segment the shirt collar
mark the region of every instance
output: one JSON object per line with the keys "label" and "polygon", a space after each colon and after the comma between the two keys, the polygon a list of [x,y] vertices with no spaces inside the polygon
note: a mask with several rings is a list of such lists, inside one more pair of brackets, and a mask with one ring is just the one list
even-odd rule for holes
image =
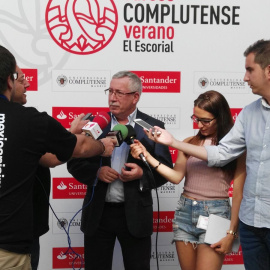
{"label": "shirt collar", "polygon": [[[131,125],[133,128],[135,125],[134,118],[135,120],[137,113],[137,107],[128,117],[128,122],[127,124]],[[112,128],[117,124],[119,124],[115,116],[112,113],[111,128]]]}
{"label": "shirt collar", "polygon": [[270,109],[270,105],[268,104],[264,98],[260,99],[262,100],[262,105],[266,108]]}

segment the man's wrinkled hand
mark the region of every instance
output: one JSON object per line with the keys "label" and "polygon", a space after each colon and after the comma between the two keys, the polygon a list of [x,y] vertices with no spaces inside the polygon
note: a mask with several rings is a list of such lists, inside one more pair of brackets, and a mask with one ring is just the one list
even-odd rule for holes
{"label": "man's wrinkled hand", "polygon": [[119,179],[123,182],[127,182],[142,178],[143,172],[142,168],[135,163],[125,163],[125,168],[122,168],[121,172],[121,176],[120,174]]}
{"label": "man's wrinkled hand", "polygon": [[119,176],[118,172],[117,172],[113,169],[108,166],[102,166],[99,171],[98,174],[98,178],[102,181],[106,183],[111,183],[115,181],[115,180],[119,178]]}

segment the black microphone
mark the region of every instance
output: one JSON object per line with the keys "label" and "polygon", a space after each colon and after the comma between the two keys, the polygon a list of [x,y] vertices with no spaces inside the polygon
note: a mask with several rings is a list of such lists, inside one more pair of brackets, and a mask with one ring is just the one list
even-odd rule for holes
{"label": "black microphone", "polygon": [[117,147],[121,146],[121,145],[126,138],[128,134],[128,130],[126,126],[121,124],[118,124],[114,126],[112,131],[109,131],[106,137],[108,137],[112,139],[116,142],[115,146]]}
{"label": "black microphone", "polygon": [[[130,125],[126,125],[127,129],[128,129],[128,133],[126,138],[125,141],[129,145],[134,143],[134,139],[136,138],[136,132],[134,128]],[[149,166],[148,162],[147,162],[145,157],[142,153],[140,154],[139,155],[140,159],[148,166]]]}

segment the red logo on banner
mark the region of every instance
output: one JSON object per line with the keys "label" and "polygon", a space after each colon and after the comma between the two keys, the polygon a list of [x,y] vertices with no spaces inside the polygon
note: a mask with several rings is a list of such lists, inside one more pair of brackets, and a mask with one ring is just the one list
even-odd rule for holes
{"label": "red logo on banner", "polygon": [[156,93],[180,93],[180,82],[181,74],[180,72],[160,71],[131,71],[133,72],[139,76],[142,82],[143,88],[143,92]]}
{"label": "red logo on banner", "polygon": [[87,190],[87,185],[85,185],[79,182],[75,179],[66,177],[67,178],[53,178],[53,182],[52,180],[53,186],[52,195],[53,199],[79,199],[84,198]]}
{"label": "red logo on banner", "polygon": [[[230,108],[231,112],[234,122],[235,122],[237,117],[240,112],[241,112],[242,108],[231,108],[231,110]],[[198,124],[194,122],[193,123],[193,129],[199,129],[198,126]]]}
{"label": "red logo on banner", "polygon": [[52,110],[52,117],[58,121],[66,128],[70,128],[70,126],[71,122],[75,119],[82,113],[86,114],[88,113],[92,113],[93,117],[94,116],[98,115],[99,112],[109,112],[109,108],[108,107],[104,108],[106,107],[53,107]]}
{"label": "red logo on banner", "polygon": [[46,25],[50,35],[57,45],[63,49],[71,53],[84,55],[87,54],[93,54],[105,48],[111,41],[116,33],[118,22],[118,16],[116,7],[113,0],[101,1],[89,1],[91,0],[77,1],[73,0],[65,1],[50,0],[47,5],[46,12]]}
{"label": "red logo on banner", "polygon": [[241,108],[231,108],[231,112],[234,122],[235,122],[237,117],[241,111],[243,109]]}
{"label": "red logo on banner", "polygon": [[25,75],[25,79],[29,82],[30,86],[27,89],[27,91],[37,91],[38,89],[38,74],[37,69],[21,69],[22,71]]}
{"label": "red logo on banner", "polygon": [[72,247],[72,248],[74,252],[67,248],[61,247],[63,248],[53,248],[52,251],[52,259],[53,269],[72,269],[77,268],[82,269],[84,265],[84,248],[82,247]]}
{"label": "red logo on banner", "polygon": [[169,150],[172,158],[172,162],[175,163],[178,155],[178,150],[171,147],[169,147]]}
{"label": "red logo on banner", "polygon": [[[174,211],[162,211],[164,212],[159,212],[159,224],[158,231],[161,232],[172,232],[172,221],[174,217]],[[153,231],[156,232],[157,232],[158,220],[158,212],[154,212],[153,215]]]}
{"label": "red logo on banner", "polygon": [[242,249],[240,245],[239,250],[239,251],[235,253],[235,252],[232,253],[225,256],[225,258],[223,264],[226,265],[242,264],[244,263],[243,260]]}

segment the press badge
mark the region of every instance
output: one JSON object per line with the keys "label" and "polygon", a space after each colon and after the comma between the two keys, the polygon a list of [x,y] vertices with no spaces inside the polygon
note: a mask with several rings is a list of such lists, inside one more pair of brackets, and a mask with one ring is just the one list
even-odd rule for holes
{"label": "press badge", "polygon": [[204,216],[200,215],[198,220],[197,225],[196,227],[202,229],[207,230],[208,224],[208,219],[209,217]]}

